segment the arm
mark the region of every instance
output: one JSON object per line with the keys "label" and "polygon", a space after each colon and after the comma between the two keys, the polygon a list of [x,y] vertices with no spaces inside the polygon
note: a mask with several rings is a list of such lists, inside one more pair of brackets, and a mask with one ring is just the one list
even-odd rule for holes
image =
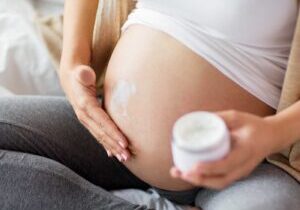
{"label": "arm", "polygon": [[68,99],[72,106],[79,120],[104,147],[106,149],[109,156],[115,155],[121,162],[126,160],[131,156],[127,148],[128,143],[126,138],[107,114],[102,108],[96,93],[96,76],[94,70],[90,67],[92,39],[95,19],[98,5],[98,0],[66,0],[64,18],[64,34],[62,58],[59,73],[60,81]]}
{"label": "arm", "polygon": [[197,186],[202,186],[217,189],[223,189],[235,181],[247,176],[268,156],[283,150],[295,143],[300,139],[300,102],[298,102],[276,115],[266,117],[262,118],[251,114],[235,111],[227,111],[218,113],[225,121],[230,131],[231,135],[232,145],[230,153],[225,157],[223,159],[208,163],[200,162],[193,167],[189,172],[183,173],[176,168],[172,168],[171,173],[173,177],[182,179]]}
{"label": "arm", "polygon": [[273,153],[278,152],[282,150],[287,148],[298,141],[300,138],[300,101],[299,101],[276,115],[269,117],[265,119],[269,121],[274,125],[274,132],[276,132],[276,142],[274,145]]}
{"label": "arm", "polygon": [[80,65],[89,65],[91,58],[91,50],[93,30],[97,9],[99,0],[91,0],[87,1],[83,0],[66,0],[65,6],[64,17],[64,32],[63,49],[61,63],[60,73],[64,73],[66,71],[71,71],[73,66]]}

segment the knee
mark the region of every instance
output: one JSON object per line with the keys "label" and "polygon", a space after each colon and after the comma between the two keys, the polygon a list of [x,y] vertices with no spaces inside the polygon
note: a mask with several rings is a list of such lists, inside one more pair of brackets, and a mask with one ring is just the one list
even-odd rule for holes
{"label": "knee", "polygon": [[7,111],[8,113],[11,109],[11,106],[8,106],[13,104],[11,102],[10,104],[11,97],[2,97],[4,96],[0,97],[0,120],[6,119],[5,118],[8,116]]}
{"label": "knee", "polygon": [[300,201],[299,197],[300,193],[300,187],[297,181],[281,170],[271,165],[266,165],[259,168],[253,175],[246,179],[236,183],[226,189],[220,191],[206,190],[200,191],[196,199],[196,205],[201,207],[205,210],[221,210],[225,209],[236,210],[283,210],[287,209],[292,210],[298,210],[300,205]]}
{"label": "knee", "polygon": [[0,97],[0,122],[5,123],[12,123],[17,122],[22,119],[24,114],[27,113],[27,110],[29,106],[27,106],[26,102],[25,97],[20,96],[16,97],[6,96],[8,97]]}
{"label": "knee", "polygon": [[294,210],[298,210],[300,205],[300,200],[297,198],[299,194],[295,194],[293,195],[280,192],[281,188],[271,193],[266,193],[262,194],[258,192],[258,193],[255,192],[256,190],[249,188],[248,192],[236,194],[233,194],[227,191],[221,192],[215,194],[211,197],[206,197],[206,200],[200,199],[197,196],[196,202],[196,206],[203,208],[203,210],[222,210],[226,209],[235,210],[287,210],[285,209]]}
{"label": "knee", "polygon": [[27,110],[29,106],[24,102],[24,97],[21,97],[0,97],[0,149],[7,150],[20,150],[25,148],[25,144],[31,144],[29,140],[33,135],[33,131],[30,125],[30,114],[32,117],[32,113],[27,114]]}

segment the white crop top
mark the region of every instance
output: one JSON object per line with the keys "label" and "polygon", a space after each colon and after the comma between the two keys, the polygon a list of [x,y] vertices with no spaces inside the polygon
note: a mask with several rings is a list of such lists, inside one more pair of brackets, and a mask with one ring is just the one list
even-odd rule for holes
{"label": "white crop top", "polygon": [[162,31],[177,39],[213,65],[221,72],[252,94],[269,105],[276,109],[279,101],[282,86],[289,55],[298,12],[297,0],[229,0],[225,1],[217,0],[139,0],[136,8],[129,17],[123,28],[123,31],[132,24],[142,24]]}

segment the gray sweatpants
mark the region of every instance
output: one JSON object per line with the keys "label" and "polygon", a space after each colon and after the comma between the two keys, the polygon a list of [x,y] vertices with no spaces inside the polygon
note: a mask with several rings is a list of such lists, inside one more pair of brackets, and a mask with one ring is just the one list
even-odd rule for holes
{"label": "gray sweatpants", "polygon": [[251,175],[244,179],[237,182],[225,189],[220,191],[205,189],[200,190],[196,198],[196,205],[201,207],[205,210],[300,210],[300,187],[299,183],[285,172],[275,166],[268,163],[261,163]]}
{"label": "gray sweatpants", "polygon": [[0,210],[48,210],[52,209],[61,210],[109,210],[114,209],[127,210],[132,209],[141,210],[147,208],[133,204],[114,196],[110,193],[84,179],[68,168],[57,162],[50,159],[34,155],[9,151],[0,150]]}
{"label": "gray sweatpants", "polygon": [[[108,158],[104,150],[78,121],[71,107],[65,98],[61,97],[0,97],[0,209],[116,209],[144,209],[144,207],[132,204],[114,196],[105,190],[132,188],[147,189],[148,185],[136,177],[115,159]],[[196,204],[206,210],[228,209],[233,210],[286,210],[300,210],[300,189],[298,183],[283,171],[269,164],[263,164],[248,178],[243,180],[220,192],[206,189],[200,190],[196,200]],[[166,191],[164,196],[171,198],[188,198],[192,195],[179,194]]]}
{"label": "gray sweatpants", "polygon": [[144,209],[116,197],[104,190],[110,190],[131,188],[148,189],[149,185],[137,178],[122,164],[114,158],[108,158],[105,150],[83,126],[78,121],[70,105],[64,97],[0,97],[0,209],[98,209],[108,210],[113,209]]}

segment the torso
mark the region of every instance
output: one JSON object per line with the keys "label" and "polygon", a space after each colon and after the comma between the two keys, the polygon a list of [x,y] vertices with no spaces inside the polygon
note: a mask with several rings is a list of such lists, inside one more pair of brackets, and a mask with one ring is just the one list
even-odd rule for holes
{"label": "torso", "polygon": [[[212,111],[234,109],[248,112],[263,116],[274,113],[274,109],[264,103],[230,80],[204,59],[170,36],[144,26],[135,25],[131,27],[124,33],[113,54],[109,64],[105,81],[105,109],[130,141],[131,149],[134,154],[133,158],[125,164],[134,174],[146,182],[156,187],[171,190],[179,190],[188,189],[193,186],[182,181],[172,179],[169,174],[169,170],[172,165],[172,157],[170,147],[172,126],[178,117],[189,112],[203,110]],[[120,82],[130,88],[125,92],[126,97],[120,98],[114,91]]]}
{"label": "torso", "polygon": [[215,67],[221,72],[244,89],[275,109],[278,107],[283,82],[286,70],[298,13],[297,0],[265,0],[261,1],[257,0],[250,1],[246,0],[233,0],[229,2],[224,2],[216,0],[209,1],[203,0],[189,0],[185,1],[177,0],[139,0],[137,4],[137,8],[132,12],[123,28],[125,30],[132,25],[139,24],[158,30],[167,34],[177,40],[197,54]]}

